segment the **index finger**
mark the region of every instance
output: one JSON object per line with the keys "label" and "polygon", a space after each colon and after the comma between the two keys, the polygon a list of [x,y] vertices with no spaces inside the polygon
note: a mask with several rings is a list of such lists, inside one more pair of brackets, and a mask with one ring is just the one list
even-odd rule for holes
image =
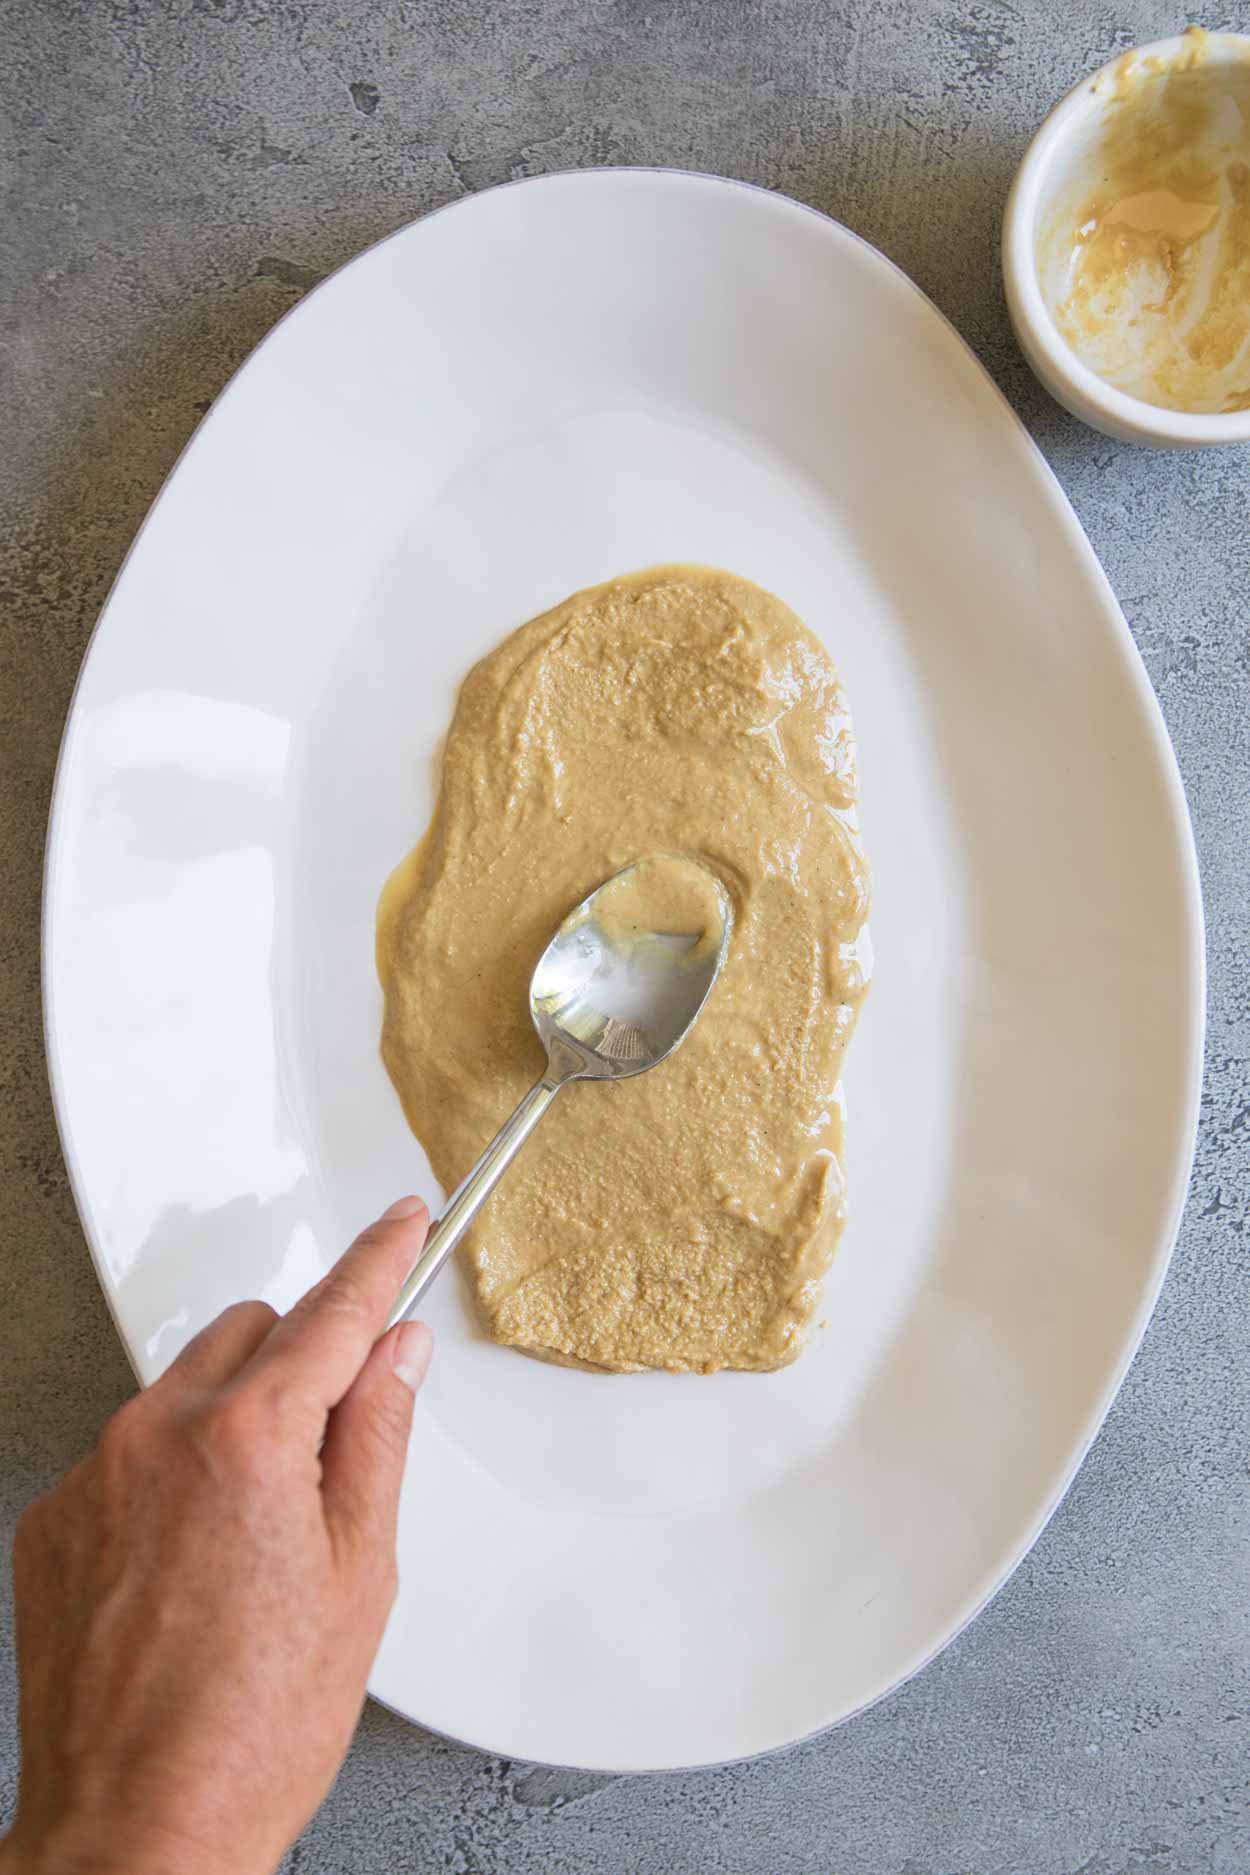
{"label": "index finger", "polygon": [[421,1251],[429,1226],[428,1209],[418,1197],[397,1200],[377,1222],[365,1229],[331,1271],[274,1326],[251,1365],[251,1374],[284,1374],[300,1392],[305,1388],[323,1410],[330,1411],[349,1389],[385,1325],[404,1279]]}

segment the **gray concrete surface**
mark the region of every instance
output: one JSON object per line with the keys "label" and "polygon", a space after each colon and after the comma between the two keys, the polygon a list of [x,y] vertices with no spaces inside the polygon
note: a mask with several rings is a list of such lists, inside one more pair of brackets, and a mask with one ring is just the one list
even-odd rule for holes
{"label": "gray concrete surface", "polygon": [[[468,0],[76,0],[0,0],[0,151],[5,199],[0,257],[0,828],[5,866],[0,928],[0,1513],[7,1531],[22,1505],[86,1447],[131,1380],[91,1275],[58,1153],[41,1055],[37,932],[44,819],[61,723],[91,624],[133,532],[197,417],[251,347],[304,290],[361,246],[421,212],[508,177],[601,163],[675,164],[719,171],[783,189],[842,218],[909,270],[970,339],[1056,466],[1123,602],[1174,736],[1197,830],[1209,920],[1211,992],[1208,1075],[1196,1176],[1173,1271],[1141,1355],[1070,1497],[1024,1567],[972,1629],[917,1681],[847,1728],[771,1760],[700,1775],[609,1781],[484,1759],[371,1708],[334,1794],[287,1864],[312,1871],[574,1871],[586,1875],[1239,1875],[1250,1869],[1250,1570],[1247,1546],[1247,1176],[1250,1154],[1247,778],[1250,773],[1250,451],[1186,458],[1136,452],[1087,433],[1051,405],[1024,368],[1006,323],[994,251],[1003,195],[1030,130],[1059,93],[1114,51],[1184,23],[1164,5],[1012,0]],[[8,1583],[0,1626],[0,1819],[11,1812],[17,1775]],[[1197,9],[1211,27],[1237,19]]]}

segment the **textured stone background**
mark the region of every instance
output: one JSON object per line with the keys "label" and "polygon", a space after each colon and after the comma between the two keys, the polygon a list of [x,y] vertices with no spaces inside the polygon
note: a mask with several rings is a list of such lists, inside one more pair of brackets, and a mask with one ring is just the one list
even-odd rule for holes
{"label": "textured stone background", "polygon": [[[1006,323],[995,257],[1001,202],[1028,135],[1056,96],[1113,52],[1185,23],[1162,5],[1058,0],[778,0],[340,0],[0,0],[0,159],[5,197],[0,259],[0,842],[0,1515],[5,1523],[86,1446],[131,1379],[93,1280],[64,1177],[44,1083],[38,989],[39,885],[45,814],[62,719],[90,627],[133,532],[193,425],[234,367],[301,293],[360,247],[424,211],[509,177],[604,163],[683,164],[783,189],[843,219],[906,268],[967,335],[1056,466],[1125,607],[1174,736],[1197,830],[1210,928],[1211,1014],[1202,1139],[1185,1226],[1163,1300],[1122,1395],[1066,1503],[1030,1558],[985,1615],[916,1682],[847,1728],[775,1759],[693,1776],[608,1781],[484,1759],[370,1708],[336,1792],[287,1864],[302,1871],[570,1871],[592,1875],[1243,1875],[1250,1867],[1250,1604],[1246,1435],[1250,1374],[1245,1219],[1250,1143],[1247,784],[1250,767],[1248,451],[1185,458],[1133,451],[1083,430],[1048,402],[1022,365]],[[0,1818],[14,1803],[13,1669],[7,1581],[0,1628]]]}

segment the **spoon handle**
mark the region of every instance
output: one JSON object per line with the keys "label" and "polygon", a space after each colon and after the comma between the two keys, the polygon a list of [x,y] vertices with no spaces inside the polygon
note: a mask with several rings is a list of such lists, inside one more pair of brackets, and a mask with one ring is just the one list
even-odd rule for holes
{"label": "spoon handle", "polygon": [[406,1278],[388,1320],[388,1328],[410,1316],[460,1240],[472,1220],[557,1093],[563,1080],[542,1078],[528,1092],[448,1200],[441,1217],[430,1229],[423,1252]]}

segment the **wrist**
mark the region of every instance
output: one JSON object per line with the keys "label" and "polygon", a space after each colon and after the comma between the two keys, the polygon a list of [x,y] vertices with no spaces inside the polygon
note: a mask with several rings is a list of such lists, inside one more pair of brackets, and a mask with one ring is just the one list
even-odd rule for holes
{"label": "wrist", "polygon": [[114,1831],[107,1828],[86,1831],[60,1821],[48,1832],[36,1835],[15,1826],[10,1835],[0,1839],[0,1875],[273,1875],[273,1862],[224,1861],[184,1837],[123,1826]]}

